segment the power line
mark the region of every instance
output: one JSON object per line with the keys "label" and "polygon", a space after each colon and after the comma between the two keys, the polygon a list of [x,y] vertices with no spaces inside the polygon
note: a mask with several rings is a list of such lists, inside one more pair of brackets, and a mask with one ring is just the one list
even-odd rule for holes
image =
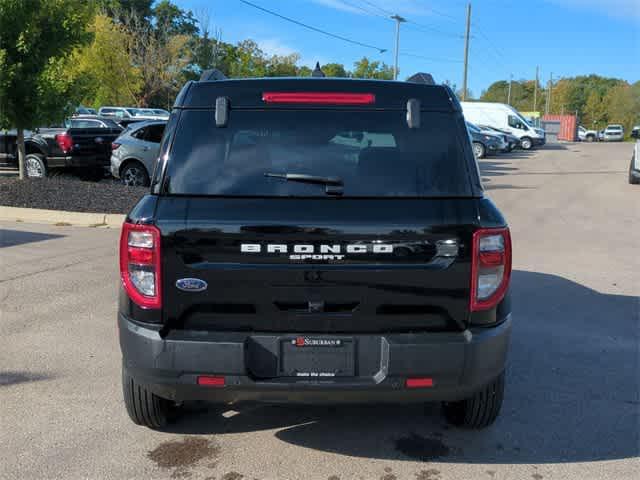
{"label": "power line", "polygon": [[414,28],[413,29],[428,33],[435,33],[444,36],[461,39],[464,38],[463,35],[445,31],[439,29],[431,26],[415,22],[415,21],[408,20],[407,23]]}
{"label": "power line", "polygon": [[429,61],[445,63],[464,63],[460,60],[457,60],[440,58],[436,58],[424,56],[417,54],[406,52],[400,52],[400,56],[402,56],[416,58]]}
{"label": "power line", "polygon": [[364,7],[358,4],[356,4],[346,0],[340,0],[342,3],[348,6],[359,10],[369,15],[371,15],[386,19],[389,19],[388,15],[387,15],[380,13],[375,12]]}
{"label": "power line", "polygon": [[340,35],[334,34],[301,22],[273,11],[262,7],[246,0],[238,0],[242,3],[289,22],[327,36],[341,40],[345,42],[376,50],[380,53],[386,52],[387,50],[379,47],[363,43]]}
{"label": "power line", "polygon": [[391,16],[395,14],[394,13],[379,6],[370,1],[366,0],[361,0],[361,1],[378,10],[387,16]]}
{"label": "power line", "polygon": [[423,7],[437,15],[455,22],[458,23],[460,22],[460,19],[454,17],[448,14],[439,11],[429,6],[427,6]]}

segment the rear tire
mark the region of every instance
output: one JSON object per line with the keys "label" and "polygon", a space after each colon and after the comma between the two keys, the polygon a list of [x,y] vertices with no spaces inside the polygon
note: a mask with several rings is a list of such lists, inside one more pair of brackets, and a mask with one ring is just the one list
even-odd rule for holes
{"label": "rear tire", "polygon": [[474,429],[480,429],[485,428],[494,423],[500,412],[504,397],[505,379],[505,374],[503,371],[497,378],[484,388],[469,398],[455,402],[443,402],[443,413],[448,422],[456,426]]}
{"label": "rear tire", "polygon": [[47,169],[46,164],[44,160],[44,155],[32,153],[25,156],[25,165],[26,173],[28,178],[43,178],[47,177]]}
{"label": "rear tire", "polygon": [[172,415],[173,405],[170,401],[157,396],[135,381],[123,368],[122,371],[122,380],[124,400],[127,413],[131,419],[135,424],[155,429],[163,428],[168,424]]}
{"label": "rear tire", "polygon": [[141,163],[137,161],[129,161],[120,172],[120,177],[124,185],[131,186],[137,186],[148,187],[150,183],[150,178],[145,166]]}
{"label": "rear tire", "polygon": [[486,154],[486,150],[484,145],[482,143],[478,142],[473,142],[473,151],[477,159],[480,159],[485,158]]}
{"label": "rear tire", "polygon": [[634,164],[634,160],[633,157],[629,168],[629,176],[628,178],[629,184],[635,185],[640,184],[640,179],[634,176],[632,171],[633,169]]}

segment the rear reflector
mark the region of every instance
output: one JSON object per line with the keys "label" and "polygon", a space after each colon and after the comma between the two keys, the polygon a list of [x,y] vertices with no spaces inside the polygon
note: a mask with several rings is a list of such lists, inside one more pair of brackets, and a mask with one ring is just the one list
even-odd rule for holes
{"label": "rear reflector", "polygon": [[424,388],[433,387],[433,378],[407,378],[405,384],[406,388]]}
{"label": "rear reflector", "polygon": [[225,378],[221,376],[198,376],[197,381],[198,385],[202,386],[215,387],[221,387],[225,386]]}
{"label": "rear reflector", "polygon": [[266,103],[291,104],[312,104],[335,105],[363,105],[375,103],[375,95],[370,93],[349,93],[327,92],[264,92],[261,99]]}

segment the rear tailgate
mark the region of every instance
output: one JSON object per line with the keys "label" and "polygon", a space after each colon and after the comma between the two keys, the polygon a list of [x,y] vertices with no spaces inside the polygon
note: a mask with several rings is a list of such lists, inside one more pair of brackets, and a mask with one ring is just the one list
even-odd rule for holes
{"label": "rear tailgate", "polygon": [[[403,332],[461,330],[469,317],[470,263],[470,246],[478,215],[476,199],[272,199],[184,197],[159,197],[156,214],[162,235],[163,283],[163,318],[172,328],[217,331],[288,332]],[[187,277],[203,280],[209,285],[205,291],[185,291],[178,288],[176,282]]]}
{"label": "rear tailgate", "polygon": [[80,156],[103,157],[108,164],[111,153],[111,144],[121,133],[121,129],[109,128],[71,128],[66,131],[73,138],[73,147],[72,156]]}

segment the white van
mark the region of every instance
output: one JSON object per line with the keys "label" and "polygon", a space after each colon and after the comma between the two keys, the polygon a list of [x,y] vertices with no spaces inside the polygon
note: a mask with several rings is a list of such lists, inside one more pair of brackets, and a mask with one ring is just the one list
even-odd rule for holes
{"label": "white van", "polygon": [[516,109],[506,104],[486,102],[461,102],[465,119],[470,122],[482,125],[486,125],[503,130],[508,131],[520,139],[520,144],[523,149],[528,150],[535,146],[544,145],[545,141],[545,131],[541,129],[533,127]]}

